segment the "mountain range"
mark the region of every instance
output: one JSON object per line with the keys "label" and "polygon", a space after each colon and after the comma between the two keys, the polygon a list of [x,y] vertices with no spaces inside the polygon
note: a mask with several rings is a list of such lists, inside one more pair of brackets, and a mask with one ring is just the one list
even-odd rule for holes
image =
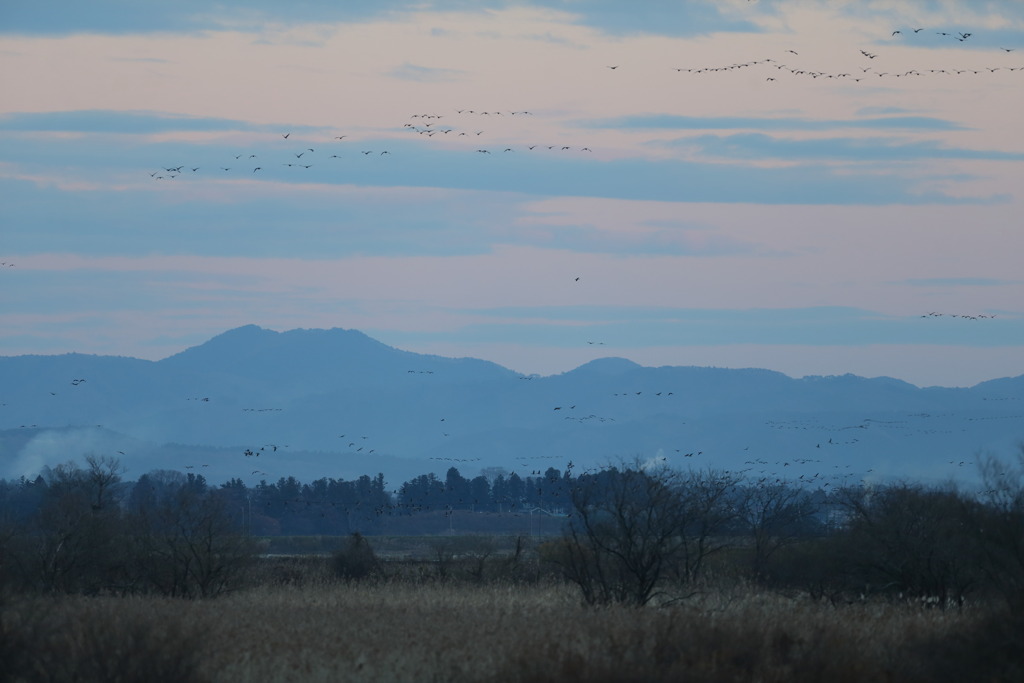
{"label": "mountain range", "polygon": [[346,329],[273,331],[250,325],[225,332],[204,343],[158,361],[80,354],[0,357],[0,477],[35,476],[41,468],[92,454],[119,457],[131,478],[153,469],[192,470],[216,484],[236,476],[249,483],[292,475],[304,481],[325,477],[350,479],[382,471],[392,485],[429,471],[442,475],[453,465],[465,476],[506,471],[524,475],[573,464],[576,472],[624,461],[740,471],[752,478],[808,480],[817,484],[896,478],[974,480],[978,456],[1014,457],[1024,436],[1024,376],[987,381],[968,388],[919,387],[891,378],[864,378],[852,375],[793,378],[770,370],[699,367],[644,367],[622,358],[602,358],[555,376],[525,376],[485,360],[419,354],[389,347],[358,331]]}

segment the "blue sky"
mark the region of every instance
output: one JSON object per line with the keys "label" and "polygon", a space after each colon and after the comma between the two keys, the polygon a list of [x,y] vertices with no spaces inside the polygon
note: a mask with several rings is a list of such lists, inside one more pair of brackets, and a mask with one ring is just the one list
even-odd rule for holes
{"label": "blue sky", "polygon": [[601,356],[618,355],[646,364],[764,367],[791,374],[891,375],[920,385],[963,385],[1024,372],[1024,280],[1020,271],[1024,139],[1018,132],[1024,85],[1024,5],[1012,2],[965,3],[699,2],[310,2],[40,3],[13,0],[0,13],[0,316],[0,354],[87,352],[159,359],[235,326],[252,323],[273,329],[345,327],[412,351],[486,358],[523,372],[559,373]]}

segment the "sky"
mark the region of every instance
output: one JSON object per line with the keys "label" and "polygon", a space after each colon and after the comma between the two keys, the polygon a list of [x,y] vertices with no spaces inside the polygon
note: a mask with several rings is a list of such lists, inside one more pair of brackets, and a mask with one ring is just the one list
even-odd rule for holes
{"label": "sky", "polygon": [[86,353],[161,359],[234,327],[358,329],[391,346],[423,353],[484,358],[523,373],[555,374],[599,357],[621,356],[645,365],[763,367],[792,375],[892,376],[922,386],[969,386],[986,379],[1024,374],[1024,155],[1024,2],[684,0],[407,1],[403,0],[174,2],[6,0],[0,11],[0,355]]}

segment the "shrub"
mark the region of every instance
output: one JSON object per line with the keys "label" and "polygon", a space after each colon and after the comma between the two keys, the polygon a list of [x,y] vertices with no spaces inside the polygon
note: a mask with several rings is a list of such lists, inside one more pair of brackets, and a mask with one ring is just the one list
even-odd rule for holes
{"label": "shrub", "polygon": [[343,546],[332,555],[332,565],[335,576],[348,581],[354,580],[358,581],[379,575],[381,567],[376,555],[366,538],[358,532],[353,532]]}

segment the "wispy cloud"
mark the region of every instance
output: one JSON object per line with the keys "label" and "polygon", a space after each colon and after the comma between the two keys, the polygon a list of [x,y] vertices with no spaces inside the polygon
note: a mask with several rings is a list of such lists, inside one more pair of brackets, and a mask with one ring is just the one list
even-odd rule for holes
{"label": "wispy cloud", "polygon": [[826,159],[848,161],[881,161],[898,162],[928,159],[970,159],[1012,161],[1024,161],[1024,153],[996,150],[953,148],[935,141],[906,142],[898,139],[886,138],[822,138],[804,139],[780,138],[758,133],[746,133],[726,136],[709,135],[675,139],[672,144],[698,148],[702,154],[738,159],[774,158],[779,159]]}
{"label": "wispy cloud", "polygon": [[756,33],[759,29],[755,23],[735,13],[722,12],[722,3],[691,2],[682,7],[671,0],[652,0],[645,2],[642,8],[615,0],[592,0],[585,3],[576,3],[571,0],[545,0],[543,4],[555,9],[576,13],[574,17],[577,22],[615,36],[638,34],[649,34],[679,37],[693,37],[725,32]]}
{"label": "wispy cloud", "polygon": [[110,57],[111,61],[119,62],[142,63],[167,64],[171,60],[159,58],[151,58],[135,57],[131,58],[125,57]]}
{"label": "wispy cloud", "polygon": [[915,278],[904,280],[904,284],[920,287],[988,287],[1012,285],[1018,285],[1022,281],[1017,281],[980,277],[944,277],[942,278]]}
{"label": "wispy cloud", "polygon": [[952,130],[964,130],[964,126],[941,118],[921,116],[887,116],[852,119],[815,119],[791,117],[746,117],[720,116],[702,117],[668,114],[645,114],[599,120],[581,121],[576,124],[582,127],[627,130],[657,129],[670,130],[706,130],[729,129],[782,130],[817,131],[849,128],[864,129]]}
{"label": "wispy cloud", "polygon": [[207,132],[216,131],[265,131],[269,128],[237,120],[207,117],[183,116],[157,112],[97,110],[13,113],[0,116],[0,130],[17,131],[102,133],[121,134],[150,134],[174,131]]}
{"label": "wispy cloud", "polygon": [[[170,167],[189,166],[174,182],[189,201],[223,204],[235,196],[252,204],[236,218],[251,222],[254,229],[273,220],[313,219],[324,199],[293,206],[305,185],[428,188],[540,196],[605,197],[653,201],[785,204],[872,204],[975,203],[999,199],[990,195],[951,196],[923,186],[920,178],[877,173],[877,169],[833,168],[828,148],[798,141],[788,143],[804,153],[790,156],[805,162],[772,168],[714,163],[700,160],[628,158],[600,160],[591,152],[533,149],[518,144],[515,152],[503,153],[500,144],[489,154],[479,154],[471,147],[439,147],[425,142],[389,139],[364,139],[357,148],[330,146],[329,133],[319,132],[321,142],[285,143],[278,127],[239,125],[258,129],[259,138],[237,143],[164,141],[141,144],[132,139],[12,139],[7,142],[8,162],[29,166],[47,161],[67,170],[77,167],[82,180],[94,185],[103,181],[96,169],[107,168],[112,186],[123,184],[127,176],[146,181]],[[739,158],[784,156],[786,146],[769,138],[741,138],[729,141],[707,138],[701,141],[711,153]],[[221,186],[219,194],[207,191],[226,180],[276,184],[280,188],[292,186],[299,192],[291,198],[280,192],[243,193]],[[170,118],[128,115],[123,118],[125,130],[163,132],[179,123]],[[72,127],[115,131],[103,115],[57,118],[52,128]],[[856,158],[857,141],[836,142],[835,158]],[[941,157],[941,150],[923,145],[907,146],[921,158]],[[216,120],[197,122],[198,129],[226,130],[235,122]],[[157,189],[152,182],[139,188],[151,190],[138,198],[142,205],[150,204]],[[665,246],[666,231],[649,231],[656,247]],[[167,215],[192,209],[170,203]],[[860,153],[882,155],[884,147],[862,149]],[[14,193],[8,208],[25,203]],[[942,178],[942,172],[932,172],[929,183]],[[99,204],[96,215],[107,213],[107,206]],[[885,158],[899,159],[898,150]],[[964,154],[958,158],[986,158]],[[43,122],[24,124],[41,128]],[[305,146],[319,150],[309,154]]]}
{"label": "wispy cloud", "polygon": [[914,110],[898,106],[869,106],[862,107],[855,112],[859,116],[871,116],[886,115],[909,114],[914,112]]}
{"label": "wispy cloud", "polygon": [[389,75],[400,79],[421,82],[445,82],[456,81],[465,76],[466,72],[462,70],[420,66],[406,62],[402,65],[392,70]]}
{"label": "wispy cloud", "polygon": [[39,35],[82,33],[113,34],[165,32],[195,32],[208,29],[211,24],[225,26],[261,26],[271,23],[312,23],[330,21],[359,21],[415,6],[411,0],[375,0],[371,2],[331,2],[324,0],[308,0],[284,4],[270,0],[226,0],[214,4],[201,0],[178,0],[173,3],[149,2],[134,2],[122,0],[94,0],[87,4],[76,2],[62,2],[45,5],[29,1],[15,0],[4,6],[0,33]]}

